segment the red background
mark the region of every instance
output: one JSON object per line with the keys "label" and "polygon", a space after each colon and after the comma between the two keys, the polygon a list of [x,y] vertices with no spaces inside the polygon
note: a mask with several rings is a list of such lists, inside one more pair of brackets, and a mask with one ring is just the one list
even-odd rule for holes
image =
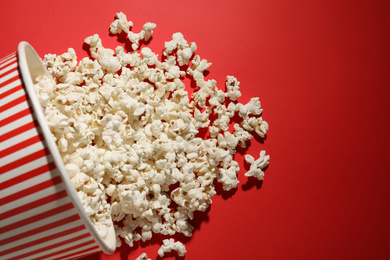
{"label": "red background", "polygon": [[[10,0],[0,2],[0,21],[1,27],[0,58],[16,50],[18,42],[26,40],[35,48],[41,57],[47,53],[61,54],[73,46],[80,59],[88,54],[82,48],[84,38],[96,33],[101,36],[104,46],[113,48],[121,43],[107,33],[116,12],[123,11],[134,24],[133,31],[138,32],[146,21],[158,24],[149,47],[158,53],[162,52],[164,41],[170,40],[173,32],[181,31],[188,41],[195,41],[198,46],[198,54],[212,63],[208,77],[216,79],[221,88],[227,75],[235,75],[240,82],[243,95],[240,102],[246,102],[253,96],[259,96],[264,110],[263,117],[271,126],[264,144],[253,142],[248,152],[255,155],[262,149],[272,156],[261,189],[257,182],[248,182],[241,169],[239,189],[230,197],[216,195],[209,213],[199,214],[193,237],[185,243],[188,251],[186,259],[390,259],[390,169],[388,161],[390,154],[389,122],[390,74],[390,1],[341,0],[337,1],[260,0],[220,1],[149,0],[131,1],[28,1]],[[125,245],[113,255],[96,254],[82,259],[134,259],[143,252],[156,259],[160,238],[131,250]]]}

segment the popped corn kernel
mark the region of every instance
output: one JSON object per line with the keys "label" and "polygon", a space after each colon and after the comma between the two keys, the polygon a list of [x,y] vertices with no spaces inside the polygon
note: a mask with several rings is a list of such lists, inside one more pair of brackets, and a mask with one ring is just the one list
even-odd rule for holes
{"label": "popped corn kernel", "polygon": [[245,176],[252,177],[252,176],[260,180],[263,180],[264,176],[264,174],[263,169],[264,169],[268,166],[270,157],[269,155],[265,155],[266,153],[265,151],[261,151],[260,154],[259,158],[256,160],[250,155],[249,154],[245,155],[245,161],[249,163],[250,165],[250,169],[246,174],[245,172]]}
{"label": "popped corn kernel", "polygon": [[170,252],[173,250],[178,252],[178,256],[184,256],[186,253],[187,252],[184,245],[180,242],[179,241],[175,242],[174,239],[165,239],[164,238],[163,243],[158,251],[159,256],[163,257],[166,254],[164,253]]}
{"label": "popped corn kernel", "polygon": [[142,253],[140,256],[135,259],[136,260],[151,260],[150,257],[149,259],[146,253]]}

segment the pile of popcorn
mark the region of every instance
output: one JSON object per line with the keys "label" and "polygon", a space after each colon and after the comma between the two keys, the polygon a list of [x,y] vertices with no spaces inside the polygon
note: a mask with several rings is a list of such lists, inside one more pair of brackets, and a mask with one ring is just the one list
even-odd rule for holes
{"label": "pile of popcorn", "polygon": [[[245,105],[236,101],[241,95],[239,83],[235,77],[227,75],[226,92],[218,88],[215,79],[206,80],[204,75],[211,63],[195,54],[197,46],[194,42],[188,43],[181,33],[174,33],[171,40],[166,42],[161,59],[148,47],[140,48],[141,44],[149,40],[156,24],[146,23],[140,33],[131,32],[132,24],[123,13],[117,13],[115,21],[110,25],[110,33],[115,34],[127,34],[127,38],[131,43],[132,50],[126,51],[121,45],[113,49],[104,48],[98,34],[86,38],[85,43],[89,45],[90,55],[78,62],[75,51],[71,48],[62,55],[46,54],[43,62],[52,77],[40,77],[36,89],[40,103],[70,178],[86,211],[102,238],[106,237],[108,227],[114,225],[117,236],[117,247],[121,246],[121,237],[131,247],[139,240],[146,241],[151,239],[154,232],[169,236],[180,233],[191,237],[194,228],[190,223],[196,211],[206,211],[216,193],[215,185],[218,181],[226,191],[236,188],[239,182],[237,176],[240,170],[239,163],[233,159],[238,146],[244,148],[255,133],[264,139],[269,125],[261,117],[262,111],[259,98],[253,98]],[[270,158],[263,150],[257,159],[247,154],[244,159],[250,164],[250,170],[244,175],[262,180]],[[184,245],[171,239],[165,239],[158,253],[162,256],[173,249],[181,256],[186,253]],[[183,81],[186,77],[193,80],[197,87],[190,96]],[[203,139],[198,136],[199,131],[205,129],[209,132]],[[232,117],[239,115],[240,122],[232,123]],[[138,259],[149,259],[144,254]]]}

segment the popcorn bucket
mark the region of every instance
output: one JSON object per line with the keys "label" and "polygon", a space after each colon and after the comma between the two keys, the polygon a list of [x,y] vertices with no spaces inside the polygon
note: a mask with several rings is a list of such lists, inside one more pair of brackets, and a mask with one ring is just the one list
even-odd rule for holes
{"label": "popcorn bucket", "polygon": [[74,259],[100,251],[111,255],[115,250],[115,234],[113,226],[109,229],[106,238],[102,239],[87,215],[67,174],[57,147],[53,140],[34,90],[35,77],[47,73],[40,58],[31,46],[26,42],[20,42],[17,53],[13,53],[0,60],[0,209],[0,259],[41,259]]}

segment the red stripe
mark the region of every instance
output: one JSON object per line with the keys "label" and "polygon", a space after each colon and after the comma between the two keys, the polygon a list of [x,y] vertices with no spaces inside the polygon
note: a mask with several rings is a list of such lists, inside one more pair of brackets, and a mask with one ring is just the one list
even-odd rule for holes
{"label": "red stripe", "polygon": [[43,135],[41,134],[30,138],[15,145],[1,151],[0,154],[0,158],[2,158],[16,152],[21,150],[25,148],[41,141],[42,139],[43,141]]}
{"label": "red stripe", "polygon": [[2,189],[5,189],[12,186],[32,178],[47,172],[56,168],[55,163],[53,162],[49,163],[37,168],[23,174],[17,176],[2,183]]}
{"label": "red stripe", "polygon": [[16,92],[22,89],[23,89],[22,85],[18,85],[14,87],[15,88],[10,89],[2,94],[0,94],[0,99],[5,98],[7,96],[11,95],[11,94]]}
{"label": "red stripe", "polygon": [[4,166],[0,167],[0,175],[4,173],[19,167],[24,165],[30,162],[45,156],[50,153],[49,152],[46,148],[36,152],[17,160],[10,163]]}
{"label": "red stripe", "polygon": [[[81,259],[79,258],[88,257],[86,256],[95,257],[92,259],[100,259],[100,257],[99,252],[103,251],[97,246],[94,247],[90,248],[90,250],[83,250],[82,252],[86,251],[86,253],[80,254],[76,256],[71,257],[67,256],[69,258],[63,259],[62,257],[62,260]],[[92,255],[92,254],[96,254],[97,255]]]}
{"label": "red stripe", "polygon": [[3,256],[23,249],[26,248],[39,244],[58,238],[80,231],[86,228],[82,225],[68,230],[67,230],[51,235],[38,239],[30,241],[30,242],[5,250],[0,252],[0,256]]}
{"label": "red stripe", "polygon": [[[53,244],[49,246],[32,251],[21,255],[15,256],[17,257],[10,258],[7,260],[15,260],[27,257],[33,255],[59,247],[85,238],[90,237],[90,234],[86,233],[86,234],[81,235],[74,238],[69,239],[64,241],[58,242],[60,243]],[[43,257],[39,257],[40,259]]]}
{"label": "red stripe", "polygon": [[61,219],[52,223],[30,230],[2,240],[0,240],[0,245],[5,245],[24,238],[35,235],[42,232],[55,228],[59,227],[66,224],[79,220],[80,218],[78,214],[76,214],[71,216],[64,219]]}
{"label": "red stripe", "polygon": [[0,228],[0,234],[4,233],[17,228],[27,225],[46,218],[53,216],[66,211],[73,208],[73,204],[71,202],[69,203],[61,206],[33,216],[28,218],[11,224]]}
{"label": "red stripe", "polygon": [[99,247],[93,244],[95,244],[96,243],[92,240],[67,248],[59,251],[57,251],[37,258],[31,259],[33,260],[40,259],[44,259],[62,254],[81,247],[91,245],[94,245],[93,247],[89,248],[90,249],[85,249],[81,251],[77,251],[77,252],[66,255],[56,259],[63,259],[70,256],[82,253],[86,251],[92,250],[92,248],[97,247]]}
{"label": "red stripe", "polygon": [[[90,248],[90,250],[84,250],[79,252],[79,254],[80,255],[74,256],[66,256],[67,258],[65,259],[61,257],[60,259],[63,260],[80,259],[84,257],[90,256],[92,258],[93,256],[93,259],[101,259],[99,253],[99,252],[103,251],[97,246]],[[55,258],[57,259],[50,259],[53,260],[57,260],[60,258]],[[86,253],[80,254],[82,252],[83,252],[86,251]],[[97,255],[92,255],[92,254],[96,254]]]}
{"label": "red stripe", "polygon": [[[10,74],[18,69],[17,65],[16,67],[13,68],[3,73],[2,75],[3,79],[6,75]],[[12,64],[14,63],[12,63],[7,66],[10,66]]]}
{"label": "red stripe", "polygon": [[0,205],[4,205],[11,202],[22,198],[27,196],[45,189],[56,185],[62,182],[61,178],[62,177],[58,176],[53,178],[23,190],[17,192],[7,196],[0,199]]}
{"label": "red stripe", "polygon": [[0,221],[17,215],[22,213],[33,209],[44,205],[49,203],[63,198],[67,196],[66,190],[62,190],[55,194],[49,195],[45,197],[29,203],[13,209],[0,214]]}
{"label": "red stripe", "polygon": [[27,101],[27,99],[26,95],[23,95],[21,96],[16,99],[15,99],[8,103],[0,107],[0,112],[6,111],[6,110],[11,108],[17,105],[19,105],[19,104]]}
{"label": "red stripe", "polygon": [[[76,256],[65,256],[68,258],[61,258],[59,259],[63,260],[80,259],[81,260],[81,258],[89,256],[94,259],[101,259],[99,253],[99,252],[103,251],[97,246],[90,248],[90,250],[83,250],[82,252],[86,251],[86,253],[80,254],[80,251],[79,254]],[[57,260],[58,258],[54,259],[50,259],[53,260]],[[93,254],[95,255],[92,255]]]}
{"label": "red stripe", "polygon": [[[86,249],[73,253],[67,255],[52,259],[50,260],[62,260],[66,258],[67,258],[78,255],[77,256],[77,258],[80,258],[81,256],[85,256],[95,252],[98,252],[93,250],[98,249],[100,248],[98,247],[100,246],[96,245],[90,248]],[[36,258],[32,260],[42,259],[40,258]],[[85,252],[89,252],[85,254],[81,254]],[[60,254],[58,253],[54,254],[56,255]],[[79,247],[81,246],[77,246],[76,248]],[[79,255],[80,254],[82,255]]]}
{"label": "red stripe", "polygon": [[15,81],[20,79],[19,75],[15,75],[15,76],[7,80],[0,84],[0,88],[1,88]]}
{"label": "red stripe", "polygon": [[16,136],[29,130],[34,128],[37,124],[38,126],[38,122],[34,121],[32,121],[22,126],[10,131],[7,133],[0,136],[0,142],[4,142],[4,141]]}
{"label": "red stripe", "polygon": [[[4,59],[0,61],[0,68],[1,66],[2,65],[8,61],[16,57],[16,55],[15,54],[11,54],[9,57],[5,57]],[[17,61],[16,59],[15,62]]]}
{"label": "red stripe", "polygon": [[[4,126],[13,122],[27,115],[31,114],[30,108],[27,108],[17,113],[12,115],[13,116],[7,117],[7,118],[0,121],[0,127]],[[1,109],[2,109],[0,106],[0,112],[2,112]]]}

